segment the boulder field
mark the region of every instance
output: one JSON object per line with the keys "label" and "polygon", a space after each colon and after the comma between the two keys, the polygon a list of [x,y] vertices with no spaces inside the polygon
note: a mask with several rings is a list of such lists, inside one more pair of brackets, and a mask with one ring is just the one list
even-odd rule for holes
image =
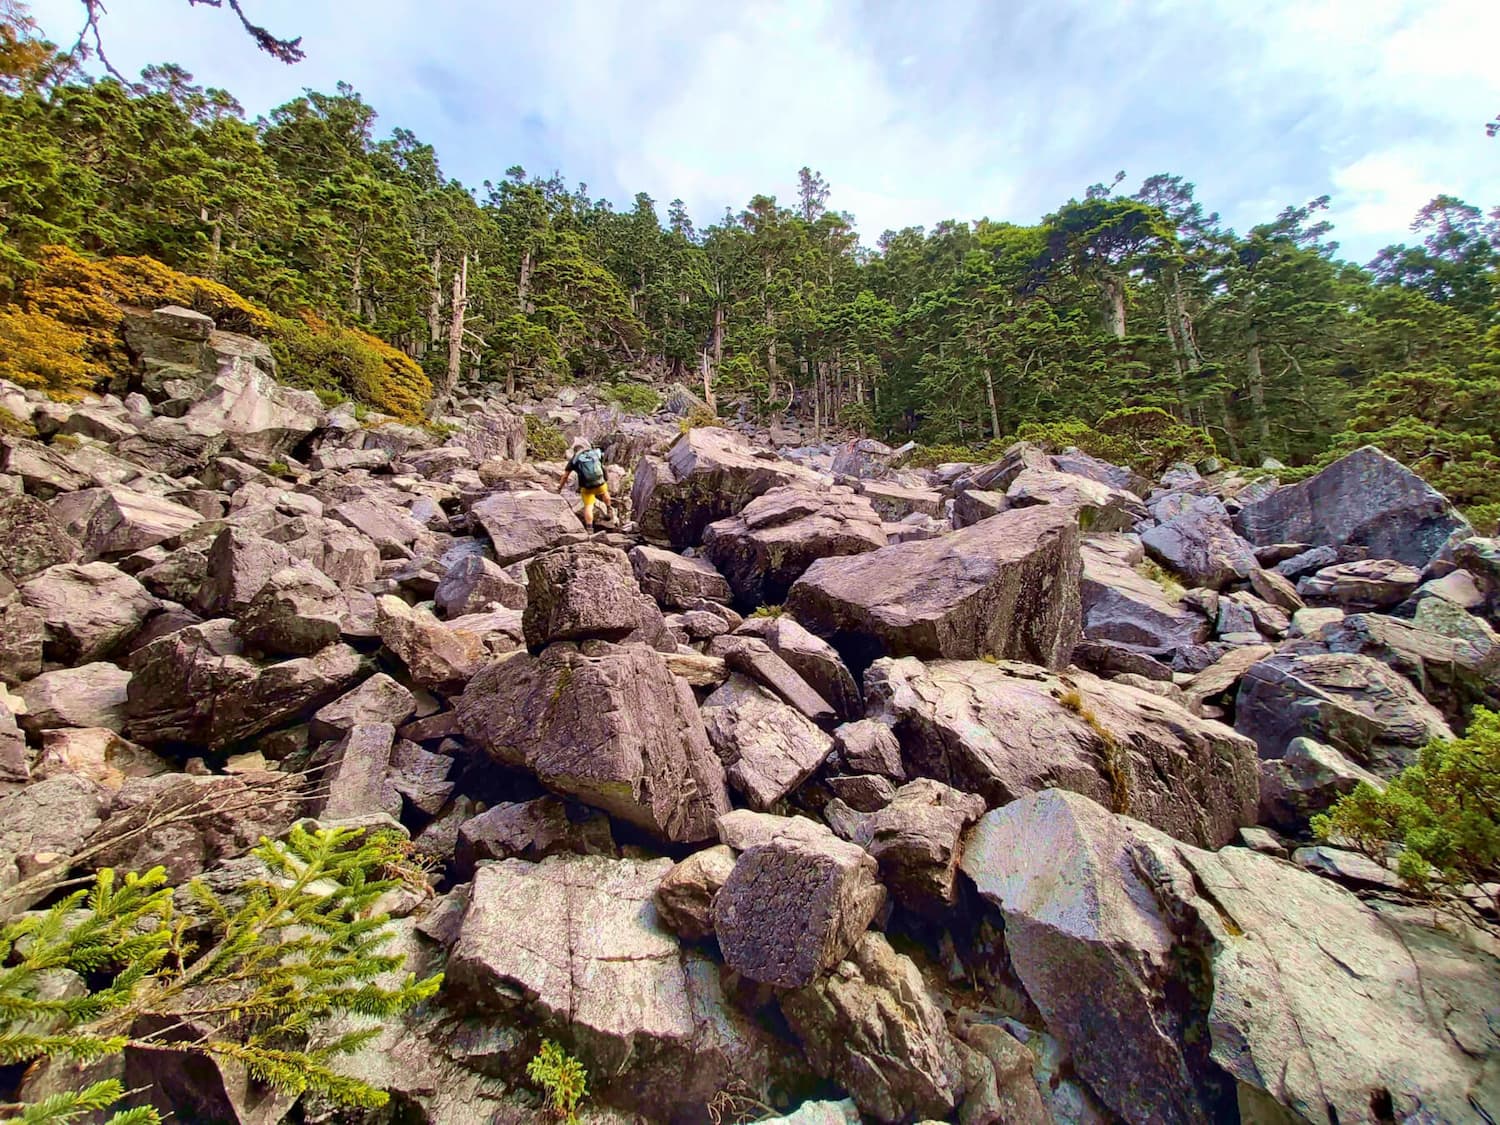
{"label": "boulder field", "polygon": [[[1361,782],[1378,785],[1500,699],[1500,543],[1478,536],[1440,495],[1378,449],[1363,448],[1293,486],[1174,466],[1159,483],[1075,452],[1016,446],[996,463],[903,471],[878,441],[774,452],[749,431],[632,417],[573,393],[568,408],[468,397],[441,431],[361,416],[275,382],[273,362],[224,338],[217,364],[173,365],[172,333],[198,329],[163,311],[128,392],[60,405],[0,383],[0,401],[19,424],[0,435],[0,908],[9,919],[41,905],[55,882],[106,865],[213,879],[299,820],[400,830],[431,871],[431,890],[393,905],[393,943],[414,970],[446,972],[442,990],[338,1065],[391,1094],[390,1108],[364,1119],[455,1125],[544,1119],[524,1070],[544,1037],[561,1042],[589,1071],[588,1122],[1324,1123],[1500,1120],[1500,968],[1489,937],[1405,898],[1392,871],[1311,838],[1308,820]],[[628,460],[616,517],[588,536],[554,463],[527,459],[525,411],[544,413]],[[325,1120],[315,1104],[261,1096],[252,1086],[228,1096],[238,1121]],[[142,1098],[192,1121],[181,1081],[145,1075]]]}

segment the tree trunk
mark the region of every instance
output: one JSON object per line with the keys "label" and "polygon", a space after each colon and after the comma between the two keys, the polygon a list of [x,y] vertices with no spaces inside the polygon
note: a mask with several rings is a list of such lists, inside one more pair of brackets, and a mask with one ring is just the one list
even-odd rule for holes
{"label": "tree trunk", "polygon": [[442,333],[441,297],[440,275],[442,262],[441,247],[434,250],[431,268],[431,283],[429,291],[428,325],[429,331],[429,347],[435,347],[440,342]]}
{"label": "tree trunk", "polygon": [[1123,339],[1126,334],[1126,316],[1125,287],[1123,279],[1112,275],[1102,275],[1100,285],[1107,304],[1110,331],[1117,339]]}
{"label": "tree trunk", "polygon": [[1251,325],[1246,364],[1246,381],[1252,417],[1260,454],[1264,457],[1269,444],[1269,431],[1265,408],[1265,389],[1261,350],[1257,329]]}
{"label": "tree trunk", "polygon": [[532,311],[528,301],[530,279],[533,266],[531,250],[528,248],[523,251],[520,267],[518,286],[518,303],[523,313],[528,313]]}
{"label": "tree trunk", "polygon": [[362,284],[362,270],[363,248],[361,245],[355,252],[352,270],[352,281],[349,302],[349,309],[353,315],[358,316],[360,311],[360,292]]}
{"label": "tree trunk", "polygon": [[432,416],[436,417],[448,406],[457,387],[462,366],[462,348],[465,314],[468,301],[467,286],[468,258],[466,253],[459,269],[454,274],[449,326],[448,359],[443,385],[433,401]]}
{"label": "tree trunk", "polygon": [[993,438],[998,440],[1000,436],[1000,428],[995,391],[991,368],[987,364],[983,369],[985,385]]}

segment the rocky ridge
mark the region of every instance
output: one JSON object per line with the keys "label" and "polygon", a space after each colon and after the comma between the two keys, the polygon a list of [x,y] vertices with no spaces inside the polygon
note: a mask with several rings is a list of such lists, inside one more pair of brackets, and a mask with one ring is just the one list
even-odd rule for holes
{"label": "rocky ridge", "polygon": [[[442,1123],[537,1120],[524,1069],[543,1035],[561,1040],[590,1068],[589,1121],[719,1122],[753,1104],[793,1122],[1140,1122],[1457,1120],[1498,1116],[1500,966],[1479,937],[1446,928],[1329,847],[1299,849],[1311,817],[1362,780],[1377,784],[1500,696],[1500,551],[1400,464],[1367,448],[1290,487],[1177,465],[1158,483],[1080,455],[1018,445],[993,464],[900,470],[898,452],[867,439],[824,448],[792,435],[630,417],[571,391],[531,410],[606,449],[622,511],[591,539],[555,484],[561,465],[527,458],[524,412],[492,398],[464,398],[440,432],[364,416],[275,382],[272,360],[221,332],[192,365],[171,342],[203,325],[162,309],[120,394],[60,405],[0,383],[0,405],[32,432],[0,435],[0,905],[8,917],[42,904],[57,879],[104,864],[210,877],[298,819],[402,829],[434,869],[434,894],[399,905],[394,926],[413,967],[447,969],[443,992],[347,1062],[391,1096],[397,1120]],[[191,1115],[166,1082],[149,1095],[162,1110]],[[276,1121],[259,1099],[239,1120]]]}

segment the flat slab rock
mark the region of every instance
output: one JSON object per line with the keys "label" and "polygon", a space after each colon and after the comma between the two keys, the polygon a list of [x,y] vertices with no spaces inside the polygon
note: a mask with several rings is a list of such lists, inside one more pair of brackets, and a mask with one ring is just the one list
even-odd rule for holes
{"label": "flat slab rock", "polygon": [[991,808],[1052,786],[1069,790],[1125,811],[1187,842],[1216,847],[1231,842],[1240,827],[1254,823],[1259,789],[1255,744],[1219,722],[1202,719],[1163,697],[1075,670],[1061,676],[1014,662],[938,661],[927,664],[911,658],[879,661],[867,672],[866,689],[872,711],[890,723],[900,743],[907,775],[931,777],[960,791],[980,795]]}
{"label": "flat slab rock", "polygon": [[861,555],[819,560],[792,586],[785,608],[806,628],[830,641],[857,671],[883,655],[960,659],[989,655],[1057,667],[1065,666],[1080,632],[1079,578],[1081,567],[1078,525],[1070,509],[1044,505],[1002,514],[941,538],[897,544]]}
{"label": "flat slab rock", "polygon": [[988,813],[968,835],[961,867],[985,898],[1003,911],[1010,962],[1053,1034],[1068,1043],[1078,1071],[1107,1105],[1128,1121],[1203,1123],[1240,1119],[1239,1108],[1256,1109],[1254,1119],[1357,1122],[1496,1119],[1500,1095],[1485,1073],[1494,1069],[1500,1038],[1486,1014],[1500,1001],[1500,963],[1431,925],[1431,911],[1375,910],[1338,885],[1245,847],[1203,852],[1074,794],[1052,789]]}

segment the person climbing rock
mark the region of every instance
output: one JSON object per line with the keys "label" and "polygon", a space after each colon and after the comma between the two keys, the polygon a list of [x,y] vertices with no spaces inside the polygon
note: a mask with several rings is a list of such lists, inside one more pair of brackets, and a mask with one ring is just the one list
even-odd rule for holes
{"label": "person climbing rock", "polygon": [[566,486],[570,474],[577,474],[579,490],[583,503],[583,520],[587,530],[593,531],[593,512],[596,501],[602,501],[605,515],[613,519],[613,510],[606,477],[602,452],[585,440],[581,438],[574,441],[570,451],[570,457],[563,471],[558,489],[561,493]]}

